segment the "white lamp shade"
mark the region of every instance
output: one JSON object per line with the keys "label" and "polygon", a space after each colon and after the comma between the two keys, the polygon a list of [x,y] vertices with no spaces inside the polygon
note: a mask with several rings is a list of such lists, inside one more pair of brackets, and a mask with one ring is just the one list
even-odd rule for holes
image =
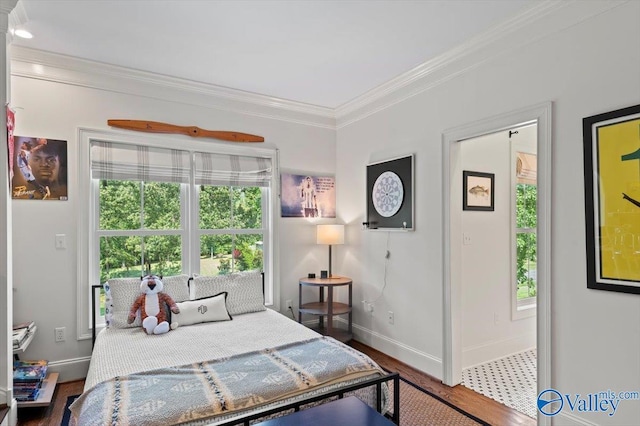
{"label": "white lamp shade", "polygon": [[340,244],[344,244],[344,225],[331,224],[329,225],[317,225],[317,244],[333,245]]}

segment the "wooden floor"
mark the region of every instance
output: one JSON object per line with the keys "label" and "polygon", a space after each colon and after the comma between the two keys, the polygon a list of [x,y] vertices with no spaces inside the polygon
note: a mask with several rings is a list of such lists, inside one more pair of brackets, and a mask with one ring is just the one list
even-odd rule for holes
{"label": "wooden floor", "polygon": [[389,371],[399,372],[402,377],[435,394],[463,410],[492,425],[517,426],[515,425],[536,426],[536,421],[528,416],[473,391],[461,385],[450,387],[445,385],[440,381],[370,347],[352,340],[349,345],[368,355],[382,367]]}
{"label": "wooden floor", "polygon": [[[352,340],[351,346],[367,354],[382,367],[393,372],[398,372],[405,378],[461,408],[467,412],[492,425],[501,426],[514,426],[519,425],[536,426],[535,420],[521,413],[460,385],[453,387],[443,385],[440,381],[370,347]],[[58,384],[52,403],[48,408],[29,408],[19,409],[18,426],[40,426],[59,425],[62,419],[67,397],[81,393],[84,385],[84,380]]]}

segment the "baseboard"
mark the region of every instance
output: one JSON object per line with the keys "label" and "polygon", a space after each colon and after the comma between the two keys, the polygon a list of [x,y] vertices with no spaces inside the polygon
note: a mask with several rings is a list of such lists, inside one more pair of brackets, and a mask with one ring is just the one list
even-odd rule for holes
{"label": "baseboard", "polygon": [[529,334],[501,340],[489,342],[485,344],[464,348],[462,352],[462,368],[467,369],[511,355],[535,348],[536,346],[536,336],[534,332]]}
{"label": "baseboard", "polygon": [[82,357],[78,358],[48,362],[48,371],[59,373],[59,382],[65,382],[85,379],[87,374],[91,357]]}
{"label": "baseboard", "polygon": [[593,423],[578,417],[572,414],[561,412],[556,416],[552,417],[552,425],[557,426],[598,426],[598,423]]}
{"label": "baseboard", "polygon": [[353,324],[353,329],[354,339],[398,360],[429,375],[442,380],[442,360],[430,354],[425,353],[407,345],[361,326]]}

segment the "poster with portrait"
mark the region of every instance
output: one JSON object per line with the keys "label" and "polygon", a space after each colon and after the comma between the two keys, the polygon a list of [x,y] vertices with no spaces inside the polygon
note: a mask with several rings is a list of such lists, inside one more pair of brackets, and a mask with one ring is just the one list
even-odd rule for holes
{"label": "poster with portrait", "polygon": [[587,288],[640,294],[640,104],[630,107],[589,117],[583,119],[586,238],[587,258]]}
{"label": "poster with portrait", "polygon": [[305,174],[301,175],[299,174],[281,173],[281,217],[302,217],[335,218],[336,214],[335,178],[332,176],[320,176]]}
{"label": "poster with portrait", "polygon": [[14,136],[14,151],[12,157],[14,174],[12,182],[12,199],[41,200],[67,200],[67,141],[37,137]]}
{"label": "poster with portrait", "polygon": [[14,140],[14,135],[13,135],[15,120],[15,114],[13,110],[6,104],[6,116],[7,134],[8,154],[9,184],[9,188],[11,191],[11,184],[13,177],[13,164]]}

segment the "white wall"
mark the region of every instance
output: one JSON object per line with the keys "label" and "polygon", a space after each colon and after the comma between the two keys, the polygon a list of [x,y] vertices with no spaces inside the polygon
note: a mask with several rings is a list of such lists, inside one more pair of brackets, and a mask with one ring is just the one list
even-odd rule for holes
{"label": "white wall", "polygon": [[[61,75],[59,70],[74,66],[74,60],[45,57],[46,61],[55,61],[57,66],[40,66],[35,73],[24,61],[15,60],[15,71],[12,81],[13,96],[12,106],[17,110],[15,135],[46,137],[68,141],[69,201],[44,201],[12,200],[13,215],[14,299],[14,321],[36,320],[39,332],[22,358],[49,359],[53,370],[61,371],[62,381],[84,377],[91,351],[91,341],[76,341],[77,237],[84,238],[86,230],[77,228],[78,212],[89,207],[88,201],[80,198],[78,190],[78,127],[108,129],[107,118],[146,119],[186,125],[195,125],[207,129],[233,130],[265,136],[265,143],[260,145],[280,149],[280,167],[316,173],[333,174],[335,165],[335,130],[323,125],[300,124],[298,119],[275,118],[279,112],[252,114],[249,105],[245,114],[218,107],[207,107],[207,95],[182,91],[175,95],[183,98],[178,102],[162,99],[170,89],[157,86],[158,96],[144,94],[145,83],[121,80],[121,89],[98,89],[90,86],[105,87],[112,81],[100,75]],[[318,270],[325,261],[326,248],[315,245],[315,228],[307,219],[281,218],[277,216],[280,226],[280,254],[281,300],[297,300],[297,279],[311,270]],[[54,234],[66,234],[68,249],[59,251],[54,248]],[[54,342],[54,327],[67,327],[67,340],[61,343]],[[200,138],[199,144],[225,143]],[[28,55],[39,56],[32,52],[16,52],[22,57]],[[193,141],[190,137],[172,135],[178,139]],[[122,93],[128,91],[142,95]],[[64,83],[49,80],[69,81]]]}
{"label": "white wall", "polygon": [[[552,180],[552,254],[551,277],[552,315],[551,323],[552,385],[563,393],[586,393],[610,389],[618,391],[637,390],[640,376],[640,301],[637,295],[587,290],[586,280],[582,119],[588,116],[640,103],[640,2],[615,3],[577,2],[567,6],[576,8],[617,7],[587,13],[567,27],[559,28],[559,22],[568,22],[580,14],[571,12],[560,19],[538,22],[522,30],[531,32],[529,38],[510,37],[521,42],[514,46],[503,40],[492,54],[479,55],[473,66],[461,66],[447,77],[446,68],[433,71],[440,78],[403,88],[384,105],[380,100],[358,119],[339,120],[337,169],[339,214],[349,225],[345,258],[340,272],[354,277],[354,300],[374,297],[380,292],[385,240],[384,233],[360,230],[365,204],[365,169],[367,163],[404,154],[415,153],[416,232],[392,233],[390,237],[391,255],[386,288],[371,317],[358,306],[354,317],[358,338],[436,376],[441,378],[442,336],[442,165],[442,133],[448,129],[549,101],[553,101]],[[562,423],[574,418],[605,425],[640,424],[640,404],[636,401],[623,401],[615,416],[593,413],[563,413]],[[387,325],[386,310],[395,311],[395,325]]]}
{"label": "white wall", "polygon": [[[373,102],[364,109],[338,109],[338,132],[329,125],[311,125],[300,115],[288,120],[275,113],[243,113],[231,99],[221,106],[208,106],[206,94],[168,89],[125,91],[120,80],[104,73],[105,89],[93,89],[80,74],[73,83],[57,83],[62,65],[24,72],[24,63],[14,68],[12,105],[18,108],[16,135],[36,135],[69,140],[70,162],[76,161],[76,127],[106,128],[107,118],[131,117],[264,134],[268,143],[281,148],[281,168],[336,174],[338,221],[347,223],[346,244],[335,248],[333,271],[354,278],[354,327],[357,338],[439,378],[442,374],[442,145],[442,133],[448,129],[544,102],[554,102],[553,125],[552,350],[553,387],[565,393],[583,393],[604,390],[636,390],[640,379],[640,300],[632,295],[586,289],[581,118],[640,102],[640,2],[561,2],[557,13],[531,25],[521,22],[522,35],[480,44],[476,53],[455,62],[455,73],[445,66],[432,68],[432,73],[390,93],[389,102]],[[70,169],[69,202],[41,202],[36,209],[28,201],[13,202],[14,321],[33,319],[43,326],[25,357],[55,360],[60,368],[90,354],[90,342],[70,339],[54,344],[53,327],[66,326],[71,337],[75,330],[75,239],[82,231],[75,228],[76,212],[88,205],[77,197],[77,175]],[[361,231],[365,207],[365,170],[368,163],[408,154],[415,153],[415,232]],[[314,224],[303,219],[280,219],[281,300],[297,300],[297,279],[326,265],[326,247],[315,245]],[[575,417],[603,425],[640,424],[640,407],[636,402],[623,402],[614,416],[581,413]],[[54,234],[67,234],[69,247],[65,252],[54,250]],[[373,314],[365,313],[358,301],[378,298]],[[391,253],[384,288],[384,257],[387,247]],[[395,325],[387,324],[387,310],[395,311]]]}
{"label": "white wall", "polygon": [[[535,316],[514,321],[511,314],[511,301],[513,280],[511,274],[511,146],[508,131],[502,131],[461,142],[460,152],[463,170],[493,173],[495,177],[494,199],[494,211],[463,211],[462,216],[462,231],[471,241],[462,247],[461,271],[462,283],[461,303],[462,323],[462,368],[467,368],[532,348],[536,346],[536,329]],[[526,129],[522,129],[513,138],[524,136]],[[535,147],[535,127],[530,126],[534,143]]]}

